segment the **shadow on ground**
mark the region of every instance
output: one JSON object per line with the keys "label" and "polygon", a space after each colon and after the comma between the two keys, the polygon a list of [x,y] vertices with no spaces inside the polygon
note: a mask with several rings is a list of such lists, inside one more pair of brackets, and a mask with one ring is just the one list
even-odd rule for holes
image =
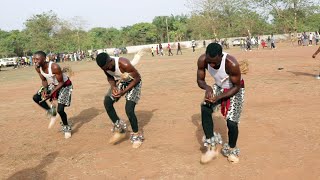
{"label": "shadow on ground", "polygon": [[[215,115],[213,115],[214,127],[214,131],[220,133],[222,137],[224,143],[228,141],[227,128],[225,119],[223,117]],[[192,122],[197,128],[195,135],[196,133],[196,138],[200,146],[200,151],[204,153],[206,149],[204,148],[202,140],[204,134],[201,122],[201,113],[192,115],[191,120],[192,118]]]}
{"label": "shadow on ground", "polygon": [[317,74],[313,74],[302,72],[298,72],[290,71],[286,71],[293,74],[296,76],[304,76],[315,77],[316,75]]}
{"label": "shadow on ground", "polygon": [[59,153],[59,152],[55,151],[57,152],[53,152],[45,156],[38,165],[32,168],[28,168],[17,172],[7,179],[10,180],[31,180],[35,179],[39,180],[43,180],[47,179],[48,174],[47,173],[45,170],[42,170],[49,165],[54,162],[54,161],[57,157]]}
{"label": "shadow on ground", "polygon": [[79,129],[85,124],[89,122],[97,116],[103,112],[104,111],[94,108],[96,107],[93,107],[86,109],[81,112],[76,116],[70,118],[69,121],[73,123],[72,124],[73,134],[78,132]]}
{"label": "shadow on ground", "polygon": [[[139,132],[143,134],[144,128],[151,120],[154,113],[154,112],[158,110],[159,109],[154,109],[150,111],[136,111],[136,115],[138,120],[139,130]],[[128,140],[130,137],[130,133],[127,133],[126,137],[127,138],[123,139],[116,144],[118,144]],[[130,126],[130,124],[127,125]]]}

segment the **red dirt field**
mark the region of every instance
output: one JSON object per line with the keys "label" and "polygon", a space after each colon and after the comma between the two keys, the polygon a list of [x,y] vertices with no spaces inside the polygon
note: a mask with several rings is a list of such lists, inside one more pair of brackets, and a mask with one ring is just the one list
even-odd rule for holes
{"label": "red dirt field", "polygon": [[[241,52],[237,47],[226,51],[238,59],[249,59],[249,74],[244,75],[246,90],[244,109],[241,119],[238,146],[241,151],[239,164],[231,164],[220,154],[219,158],[206,165],[201,165],[199,161],[203,149],[201,140],[203,135],[200,116],[200,104],[205,92],[198,87],[196,82],[197,58],[205,49],[197,49],[195,53],[185,49],[182,55],[157,57],[145,56],[136,67],[142,76],[142,97],[136,109],[139,124],[145,135],[145,141],[139,149],[133,149],[128,139],[116,145],[109,145],[108,141],[111,136],[111,122],[104,109],[103,100],[109,85],[104,74],[94,62],[77,62],[61,63],[60,66],[70,65],[75,73],[71,78],[74,85],[72,104],[66,111],[69,119],[73,124],[73,137],[66,140],[61,132],[59,122],[50,130],[46,129],[49,122],[43,110],[33,102],[32,96],[42,84],[33,67],[14,70],[7,68],[0,72],[0,179],[197,179],[243,179],[247,180],[268,179],[297,179],[313,180],[320,179],[320,128],[319,124],[320,92],[320,81],[315,78],[320,69],[320,55],[315,60],[310,57],[317,47],[293,47],[286,44],[279,44],[276,50],[262,49],[249,52]],[[217,111],[214,115],[215,130],[221,133],[224,141],[228,140],[226,122]],[[123,97],[115,106],[119,116],[128,122],[124,109],[125,101]],[[213,84],[213,79],[207,75],[207,84]]]}

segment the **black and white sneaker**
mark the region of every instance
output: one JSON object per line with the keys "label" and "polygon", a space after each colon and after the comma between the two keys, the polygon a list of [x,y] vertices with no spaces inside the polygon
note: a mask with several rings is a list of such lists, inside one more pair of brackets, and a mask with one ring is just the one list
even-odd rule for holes
{"label": "black and white sneaker", "polygon": [[63,125],[62,128],[63,133],[64,131],[65,139],[71,138],[71,126],[69,125]]}

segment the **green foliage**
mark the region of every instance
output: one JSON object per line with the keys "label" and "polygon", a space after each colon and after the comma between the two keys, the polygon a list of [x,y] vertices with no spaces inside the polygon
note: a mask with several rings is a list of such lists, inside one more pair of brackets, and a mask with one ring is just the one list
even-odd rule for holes
{"label": "green foliage", "polygon": [[209,39],[253,35],[258,35],[274,33],[283,33],[294,32],[295,28],[299,32],[320,30],[320,11],[319,0],[216,0],[188,0],[191,11],[190,15],[184,15],[156,16],[151,23],[138,23],[131,26],[122,27],[122,29],[98,27],[85,31],[83,27],[85,23],[80,17],[76,17],[71,21],[66,21],[59,19],[57,15],[51,11],[33,15],[25,23],[25,28],[21,31],[16,30],[10,31],[6,31],[0,30],[0,57],[17,56],[24,56],[38,50],[42,50],[48,52],[74,52],[79,50],[100,49],[114,47],[123,47],[131,45],[136,45],[166,42],[181,41],[195,39]]}
{"label": "green foliage", "polygon": [[12,43],[13,41],[11,35],[11,33],[9,32],[4,31],[0,30],[0,57],[4,57],[8,55],[12,52],[13,52],[13,47],[14,47]]}
{"label": "green foliage", "polygon": [[155,25],[148,23],[138,23],[131,26],[129,26],[123,29],[123,34],[126,38],[125,41],[126,43],[124,44],[135,45],[140,45],[148,43],[148,44],[157,42],[157,29]]}
{"label": "green foliage", "polygon": [[25,44],[25,48],[32,50],[30,51],[43,50],[49,52],[53,50],[54,46],[52,42],[52,38],[56,32],[55,31],[58,24],[58,18],[56,14],[51,11],[49,11],[51,12],[34,15],[24,23],[26,27],[24,31],[25,37],[28,42],[28,43]]}
{"label": "green foliage", "polygon": [[272,23],[275,32],[280,33],[286,33],[294,31],[314,31],[318,29],[315,24],[311,26],[307,24],[306,20],[311,16],[319,14],[320,6],[319,7],[320,1],[318,0],[254,0],[251,4],[257,8],[264,7],[265,11],[263,12],[267,15],[271,15]]}
{"label": "green foliage", "polygon": [[110,47],[118,46],[122,43],[121,40],[121,33],[118,29],[114,28],[106,28],[98,27],[96,28],[92,28],[88,33],[89,40],[92,48],[94,49],[98,49]]}
{"label": "green foliage", "polygon": [[311,32],[316,31],[320,31],[320,13],[316,13],[318,14],[313,14],[308,16],[304,19],[302,20],[300,24],[305,26],[304,27],[304,28],[297,29],[300,30],[301,32],[304,31],[309,31]]}

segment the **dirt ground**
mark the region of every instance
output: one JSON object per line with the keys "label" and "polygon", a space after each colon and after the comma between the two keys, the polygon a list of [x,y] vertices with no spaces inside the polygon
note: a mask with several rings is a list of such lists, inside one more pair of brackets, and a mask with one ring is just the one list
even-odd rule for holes
{"label": "dirt ground", "polygon": [[[42,83],[32,67],[15,70],[7,68],[0,72],[0,179],[213,179],[285,179],[304,179],[311,180],[320,179],[320,128],[319,124],[320,92],[320,80],[316,80],[315,76],[320,70],[320,56],[315,60],[310,57],[317,47],[293,47],[286,44],[279,44],[277,50],[254,50],[250,52],[243,52],[236,48],[226,50],[238,59],[248,59],[250,66],[249,74],[244,75],[246,90],[245,103],[240,125],[238,145],[241,151],[239,164],[231,164],[222,156],[206,165],[201,165],[199,161],[203,150],[201,141],[203,134],[200,116],[200,103],[204,96],[204,91],[198,88],[196,81],[197,58],[205,49],[197,49],[195,53],[185,49],[182,55],[158,57],[145,56],[136,67],[142,75],[142,97],[135,110],[146,139],[140,149],[133,149],[128,139],[116,145],[109,145],[108,141],[111,135],[111,122],[104,109],[103,102],[104,96],[109,86],[106,77],[94,62],[68,62],[75,73],[72,79],[74,86],[72,105],[67,110],[69,119],[73,124],[73,137],[66,140],[59,130],[61,126],[57,122],[53,129],[47,130],[48,121],[43,110],[33,102],[32,97]],[[215,130],[222,134],[224,141],[228,140],[226,122],[217,111],[214,115]],[[121,99],[115,106],[119,116],[128,122],[124,109],[125,99]],[[213,84],[212,78],[207,76],[208,83]]]}

